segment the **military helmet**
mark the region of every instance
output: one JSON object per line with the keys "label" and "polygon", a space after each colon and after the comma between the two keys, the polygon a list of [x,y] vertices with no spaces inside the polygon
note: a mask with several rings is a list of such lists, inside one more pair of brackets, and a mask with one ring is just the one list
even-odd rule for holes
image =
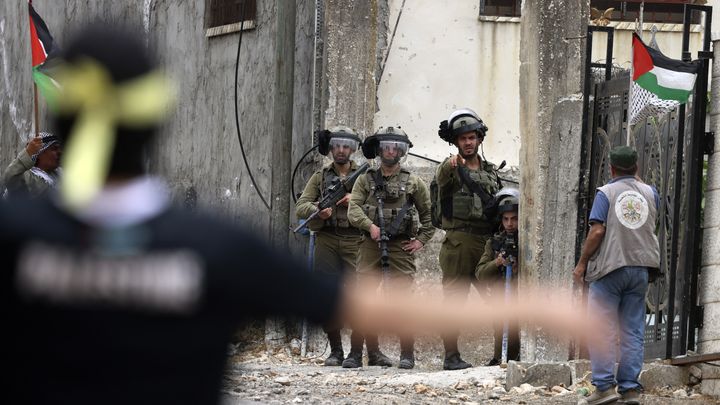
{"label": "military helmet", "polygon": [[448,119],[441,122],[438,134],[442,139],[449,143],[454,143],[457,137],[465,133],[475,131],[480,139],[484,138],[488,129],[480,117],[472,110],[468,108],[462,108],[451,113]]}
{"label": "military helmet", "polygon": [[373,159],[380,154],[381,147],[388,147],[393,146],[399,149],[401,153],[398,157],[398,161],[407,155],[407,150],[413,146],[407,134],[399,126],[397,127],[387,126],[389,127],[381,127],[372,135],[366,138],[363,143],[362,146],[363,155],[368,159]]}
{"label": "military helmet", "polygon": [[327,155],[330,151],[333,143],[345,144],[349,145],[354,153],[362,142],[360,138],[354,130],[345,126],[336,126],[329,129],[316,131],[318,146],[318,150],[321,155]]}
{"label": "military helmet", "polygon": [[519,198],[520,194],[518,189],[509,187],[505,187],[495,194],[495,197],[498,202],[497,211],[500,216],[505,212],[517,212],[519,209]]}

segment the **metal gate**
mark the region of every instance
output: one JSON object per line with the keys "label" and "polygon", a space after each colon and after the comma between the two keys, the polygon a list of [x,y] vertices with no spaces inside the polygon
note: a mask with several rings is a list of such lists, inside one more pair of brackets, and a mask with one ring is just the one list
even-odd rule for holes
{"label": "metal gate", "polygon": [[[705,12],[704,49],[698,53],[701,64],[694,93],[688,103],[657,119],[651,118],[637,125],[628,133],[628,112],[630,77],[628,71],[611,78],[609,65],[589,63],[589,54],[586,75],[585,129],[581,163],[577,255],[588,228],[587,220],[596,188],[610,181],[609,152],[612,147],[626,144],[634,147],[638,153],[638,175],[647,183],[656,187],[661,199],[657,225],[661,256],[661,275],[650,285],[646,301],[645,358],[670,358],[694,349],[696,328],[701,327],[701,309],[697,305],[697,285],[700,263],[701,225],[700,214],[702,174],[706,140],[710,136],[705,131],[705,119],[707,103],[707,82],[710,53],[710,25],[711,7],[686,5],[683,39],[683,59],[689,61],[689,23],[692,11]],[[604,80],[593,83],[592,71],[601,67],[605,69]],[[600,27],[589,27],[587,52],[591,53],[592,33]],[[608,48],[612,49],[612,29],[601,28],[608,33]]]}

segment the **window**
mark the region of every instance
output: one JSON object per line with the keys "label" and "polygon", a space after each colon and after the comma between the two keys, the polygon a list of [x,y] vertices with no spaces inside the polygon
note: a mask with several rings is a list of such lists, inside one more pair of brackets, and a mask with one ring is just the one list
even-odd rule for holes
{"label": "window", "polygon": [[480,16],[520,17],[521,13],[521,0],[480,0]]}
{"label": "window", "polygon": [[[683,24],[684,3],[695,3],[691,0],[649,0],[645,1],[643,13],[643,23],[650,23]],[[603,12],[609,8],[614,8],[610,20],[615,21],[633,22],[639,18],[640,8],[640,1],[596,0],[591,0],[591,7]],[[696,24],[700,24],[700,13],[697,12],[692,14],[691,23]]]}
{"label": "window", "polygon": [[[206,0],[205,20],[206,22],[206,36],[215,36],[240,31],[241,21],[243,29],[254,29],[257,10],[256,0]],[[244,16],[244,22],[242,21]]]}

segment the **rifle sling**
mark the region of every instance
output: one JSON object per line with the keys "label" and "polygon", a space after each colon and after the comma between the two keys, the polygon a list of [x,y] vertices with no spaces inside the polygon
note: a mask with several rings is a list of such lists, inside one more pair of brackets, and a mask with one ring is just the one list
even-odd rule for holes
{"label": "rifle sling", "polygon": [[470,191],[475,194],[479,196],[482,201],[483,205],[488,205],[492,201],[493,197],[488,193],[476,182],[471,179],[466,167],[458,166],[457,169],[460,181],[467,186]]}

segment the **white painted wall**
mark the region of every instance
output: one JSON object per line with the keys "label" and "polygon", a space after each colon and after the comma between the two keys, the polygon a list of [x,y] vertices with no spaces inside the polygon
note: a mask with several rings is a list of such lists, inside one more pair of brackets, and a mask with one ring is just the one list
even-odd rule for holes
{"label": "white painted wall", "polygon": [[[486,158],[497,163],[505,159],[509,165],[518,165],[518,153],[520,145],[518,88],[520,27],[519,23],[501,23],[479,22],[478,0],[406,0],[378,90],[379,110],[375,117],[375,126],[399,124],[406,130],[415,146],[412,152],[440,160],[456,149],[447,145],[437,135],[438,124],[456,108],[469,107],[475,110],[490,128],[484,146]],[[402,0],[390,0],[390,31],[394,27]]]}
{"label": "white painted wall", "polygon": [[[505,159],[510,166],[519,166],[520,131],[519,124],[519,98],[523,92],[519,88],[520,22],[493,22],[479,20],[479,0],[406,0],[389,53],[377,93],[379,110],[375,116],[375,126],[400,125],[406,130],[414,144],[412,152],[439,160],[456,150],[437,137],[438,124],[455,108],[469,107],[478,112],[490,129],[484,145],[486,157],[497,164]],[[632,28],[629,23],[616,27],[612,62],[625,68],[630,66]],[[660,48],[669,57],[680,59],[682,33],[677,31],[661,31],[656,35]],[[605,61],[605,33],[595,33],[592,61]],[[388,0],[390,8],[389,31],[391,37],[403,0]],[[696,26],[696,32],[692,34],[690,47],[694,58],[701,45],[701,28]],[[664,25],[661,30],[676,30],[682,26]],[[720,5],[712,10],[714,15],[720,13]],[[716,26],[720,26],[720,19],[713,18]],[[714,5],[718,0],[709,0],[708,5]],[[649,42],[650,34],[646,31],[645,39]]]}

